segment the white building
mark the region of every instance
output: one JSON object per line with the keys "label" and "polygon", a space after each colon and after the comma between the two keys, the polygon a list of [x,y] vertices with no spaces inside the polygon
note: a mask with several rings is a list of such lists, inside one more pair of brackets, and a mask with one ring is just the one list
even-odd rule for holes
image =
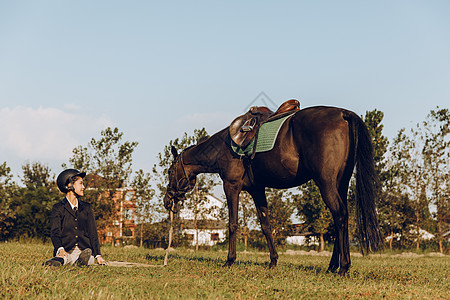
{"label": "white building", "polygon": [[319,245],[319,242],[317,238],[313,236],[313,234],[307,230],[306,226],[303,222],[302,224],[294,224],[290,226],[289,231],[286,238],[286,243],[289,245],[308,246],[315,245]]}
{"label": "white building", "polygon": [[227,228],[225,219],[218,219],[219,212],[223,205],[223,202],[217,198],[211,195],[206,195],[207,201],[203,204],[206,205],[209,212],[202,220],[197,220],[197,224],[198,230],[195,229],[194,222],[195,217],[192,211],[185,207],[180,212],[180,216],[182,224],[182,233],[187,236],[191,244],[195,247],[197,239],[197,230],[198,232],[198,244],[200,245],[213,246],[219,242],[223,242],[226,238],[226,234]]}
{"label": "white building", "polygon": [[286,244],[291,245],[304,246],[319,245],[317,238],[313,237],[312,236],[309,240],[305,235],[300,235],[302,236],[288,236],[286,239]]}
{"label": "white building", "polygon": [[[424,230],[419,228],[419,236],[420,240],[428,241],[436,237],[432,234]],[[384,239],[388,242],[392,239],[397,240],[395,241],[400,241],[400,240],[402,236],[400,233],[396,233],[392,236],[388,236]],[[409,235],[414,238],[414,241],[418,240],[417,239],[417,228],[411,225],[410,228]]]}

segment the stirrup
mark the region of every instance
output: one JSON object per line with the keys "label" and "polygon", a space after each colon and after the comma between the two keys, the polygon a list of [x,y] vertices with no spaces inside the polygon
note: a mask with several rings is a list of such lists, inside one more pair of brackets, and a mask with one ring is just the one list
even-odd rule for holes
{"label": "stirrup", "polygon": [[257,122],[256,123],[256,118],[252,118],[252,119],[246,121],[242,126],[240,130],[242,132],[249,132],[253,130],[254,129]]}

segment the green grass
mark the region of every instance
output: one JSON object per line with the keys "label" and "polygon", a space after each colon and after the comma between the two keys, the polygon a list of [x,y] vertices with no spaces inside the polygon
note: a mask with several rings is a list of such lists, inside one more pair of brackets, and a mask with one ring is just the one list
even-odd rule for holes
{"label": "green grass", "polygon": [[[267,269],[269,258],[267,254],[251,253],[238,253],[238,259],[235,265],[230,268],[221,268],[225,261],[227,253],[223,251],[204,251],[196,253],[188,250],[182,250],[170,253],[167,267],[136,268],[98,266],[92,267],[43,267],[41,263],[51,256],[52,248],[49,244],[11,242],[13,243],[0,243],[0,298],[77,299],[260,299],[450,299],[450,257],[395,257],[375,255],[367,257],[353,257],[351,270],[347,276],[343,278],[326,272],[330,257],[303,255],[287,255],[280,253],[278,268],[271,270]],[[118,260],[156,265],[163,265],[164,251],[135,248],[130,249],[123,248],[102,247],[103,256],[109,260]]]}

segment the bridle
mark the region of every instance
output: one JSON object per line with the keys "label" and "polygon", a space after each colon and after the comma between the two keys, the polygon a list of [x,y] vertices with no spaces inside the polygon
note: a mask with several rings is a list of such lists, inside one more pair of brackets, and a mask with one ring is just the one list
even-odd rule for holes
{"label": "bridle", "polygon": [[[171,178],[169,178],[170,181],[175,180],[176,182],[176,192],[172,192],[168,193],[168,194],[171,200],[172,199],[178,197],[181,195],[185,194],[191,190],[192,189],[186,172],[184,164],[182,154],[184,153],[182,153],[175,159],[174,164],[175,168],[175,172],[173,172]],[[178,167],[175,166],[179,163],[178,162],[181,164],[183,178],[178,179]]]}
{"label": "bridle", "polygon": [[[184,177],[183,177],[177,181],[177,191],[184,193],[188,192],[190,189],[189,181],[185,168],[183,161],[182,154],[183,154],[182,152],[179,156],[179,160],[181,165]],[[183,180],[187,182],[187,183],[183,188],[181,183]],[[175,175],[177,175],[177,168],[176,167]],[[177,178],[179,176],[176,176],[176,177]]]}

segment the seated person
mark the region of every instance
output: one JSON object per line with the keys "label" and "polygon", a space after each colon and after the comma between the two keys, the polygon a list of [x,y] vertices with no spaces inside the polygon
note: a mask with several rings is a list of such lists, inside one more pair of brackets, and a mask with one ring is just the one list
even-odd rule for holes
{"label": "seated person", "polygon": [[55,204],[52,209],[50,222],[51,228],[51,238],[54,248],[53,253],[54,257],[44,262],[44,265],[57,266],[69,264],[82,265],[90,265],[94,264],[96,259],[99,264],[104,264],[107,262],[101,257],[100,247],[94,215],[90,204],[79,200],[78,198],[83,196],[85,187],[83,183],[83,178],[87,175],[74,169],[67,169],[60,173],[57,179],[57,183],[59,190],[67,195],[61,202]]}

